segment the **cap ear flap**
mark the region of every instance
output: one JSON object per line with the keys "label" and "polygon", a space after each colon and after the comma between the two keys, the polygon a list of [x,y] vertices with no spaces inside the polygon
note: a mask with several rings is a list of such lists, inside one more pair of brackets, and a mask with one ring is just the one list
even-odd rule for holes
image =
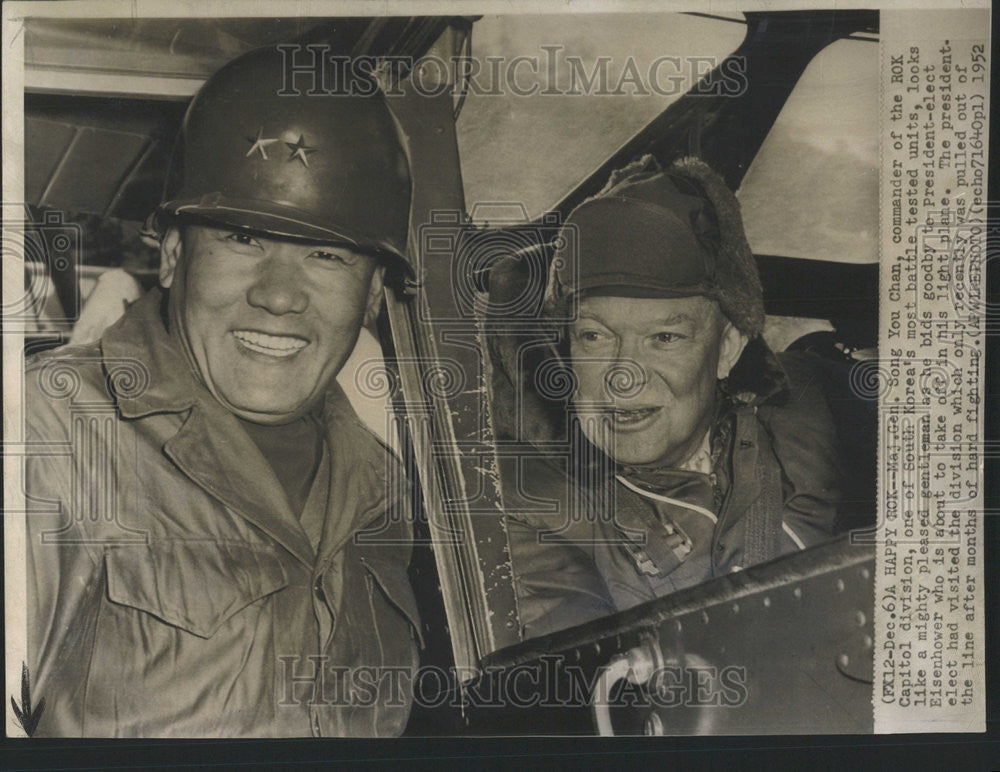
{"label": "cap ear flap", "polygon": [[762,286],[754,257],[746,238],[738,201],[723,179],[702,160],[687,156],[675,162],[671,170],[698,181],[715,210],[719,232],[720,246],[716,269],[717,298],[727,317],[743,332],[751,338],[759,336],[763,330],[765,318]]}

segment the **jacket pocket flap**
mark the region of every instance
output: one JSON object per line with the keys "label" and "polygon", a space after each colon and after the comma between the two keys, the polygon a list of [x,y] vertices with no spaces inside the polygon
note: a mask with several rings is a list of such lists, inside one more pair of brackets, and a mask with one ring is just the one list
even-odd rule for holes
{"label": "jacket pocket flap", "polygon": [[147,612],[167,623],[204,638],[212,637],[226,619],[255,601],[288,585],[288,579],[276,555],[265,549],[237,543],[162,541],[148,545],[111,548],[106,553],[108,596],[112,602]]}
{"label": "jacket pocket flap", "polygon": [[409,621],[422,648],[424,645],[419,612],[406,567],[393,562],[365,556],[360,559],[363,564],[392,605],[401,610]]}

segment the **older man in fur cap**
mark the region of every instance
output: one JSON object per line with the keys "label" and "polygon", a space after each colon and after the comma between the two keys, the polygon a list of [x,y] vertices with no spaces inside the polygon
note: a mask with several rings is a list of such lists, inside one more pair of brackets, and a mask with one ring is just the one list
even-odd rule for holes
{"label": "older man in fur cap", "polygon": [[[569,215],[550,270],[545,307],[562,332],[554,357],[572,388],[555,414],[568,417],[564,424],[520,416],[534,434],[519,459],[503,460],[512,561],[525,635],[544,634],[614,612],[831,538],[841,496],[838,435],[808,354],[773,354],[763,340],[764,310],[760,278],[745,238],[737,202],[722,180],[701,161],[686,159],[663,171],[648,157],[615,175],[602,193],[582,203]],[[545,385],[535,381],[535,394],[522,405],[545,403]]]}

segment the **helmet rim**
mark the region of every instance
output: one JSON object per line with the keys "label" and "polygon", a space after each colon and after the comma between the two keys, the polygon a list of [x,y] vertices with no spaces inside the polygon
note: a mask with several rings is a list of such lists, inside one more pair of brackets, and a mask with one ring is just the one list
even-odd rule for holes
{"label": "helmet rim", "polygon": [[404,271],[406,278],[413,278],[413,270],[402,249],[390,240],[376,237],[339,226],[332,228],[328,222],[301,208],[265,200],[227,197],[218,192],[198,197],[172,200],[161,204],[154,217],[154,229],[162,234],[168,224],[164,215],[175,218],[190,218],[237,229],[252,231],[268,237],[306,241],[313,243],[346,246],[368,254]]}

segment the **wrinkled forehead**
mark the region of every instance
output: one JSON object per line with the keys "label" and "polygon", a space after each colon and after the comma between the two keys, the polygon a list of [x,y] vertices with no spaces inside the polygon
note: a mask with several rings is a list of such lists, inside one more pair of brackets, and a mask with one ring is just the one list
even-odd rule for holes
{"label": "wrinkled forehead", "polygon": [[614,294],[604,293],[599,290],[586,292],[579,299],[576,319],[580,322],[596,321],[611,329],[646,329],[651,327],[685,325],[698,331],[716,328],[721,332],[724,317],[716,300],[700,295],[685,297],[645,297],[621,294],[616,287]]}

